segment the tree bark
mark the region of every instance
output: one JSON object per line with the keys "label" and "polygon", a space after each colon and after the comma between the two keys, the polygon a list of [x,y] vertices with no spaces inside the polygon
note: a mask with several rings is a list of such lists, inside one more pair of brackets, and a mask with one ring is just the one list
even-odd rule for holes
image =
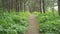
{"label": "tree bark", "polygon": [[60,16],[60,0],[58,0],[58,10]]}
{"label": "tree bark", "polygon": [[43,13],[45,13],[45,4],[44,0],[43,1]]}
{"label": "tree bark", "polygon": [[42,14],[42,11],[41,6],[42,8],[41,4],[41,0],[40,1],[40,11]]}
{"label": "tree bark", "polygon": [[5,7],[4,0],[1,0],[2,2],[2,7],[3,13],[5,8],[4,5]]}

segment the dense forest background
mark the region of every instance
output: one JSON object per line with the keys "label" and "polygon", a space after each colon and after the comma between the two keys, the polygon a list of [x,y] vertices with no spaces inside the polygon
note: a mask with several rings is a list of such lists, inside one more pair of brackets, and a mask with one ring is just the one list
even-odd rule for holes
{"label": "dense forest background", "polygon": [[8,10],[6,11],[11,12],[11,10],[16,10],[16,12],[23,11],[30,11],[31,12],[36,11],[45,13],[46,11],[50,9],[52,11],[56,10],[55,7],[57,6],[57,11],[58,9],[58,5],[59,7],[58,3],[59,5],[58,0],[0,0],[0,6],[4,11]]}
{"label": "dense forest background", "polygon": [[[37,24],[39,28],[38,29],[39,33],[42,34],[60,34],[60,0],[0,0],[0,34],[25,34],[25,33],[28,28],[27,27],[29,26],[28,17],[31,15],[34,15],[36,18],[36,20],[38,24]],[[33,17],[34,16],[32,16],[32,17]],[[34,22],[34,24],[35,24],[35,23]],[[28,29],[28,31],[29,31],[29,30]]]}

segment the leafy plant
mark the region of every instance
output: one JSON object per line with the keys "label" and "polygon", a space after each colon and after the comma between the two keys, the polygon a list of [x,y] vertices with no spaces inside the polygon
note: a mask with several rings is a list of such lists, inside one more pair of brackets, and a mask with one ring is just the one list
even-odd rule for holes
{"label": "leafy plant", "polygon": [[38,14],[37,19],[37,20],[39,24],[39,29],[40,33],[45,34],[59,34],[60,32],[60,26],[59,28],[60,24],[60,15],[59,17],[56,11],[56,14],[55,12],[53,16],[52,12],[48,12],[44,14]]}
{"label": "leafy plant", "polygon": [[[21,12],[21,16],[19,13],[15,12],[7,13],[9,12],[3,12],[3,15],[1,15],[0,19],[1,17],[0,22],[0,34],[23,34],[25,30],[28,25],[28,23],[27,16],[23,16],[23,12]],[[25,15],[26,15],[26,14],[25,13]],[[3,18],[2,19],[2,17],[3,17]]]}

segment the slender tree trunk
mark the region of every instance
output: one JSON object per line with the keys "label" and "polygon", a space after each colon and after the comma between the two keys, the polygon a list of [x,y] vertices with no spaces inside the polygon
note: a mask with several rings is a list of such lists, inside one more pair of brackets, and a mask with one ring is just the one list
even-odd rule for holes
{"label": "slender tree trunk", "polygon": [[45,4],[44,0],[43,1],[43,13],[45,13]]}
{"label": "slender tree trunk", "polygon": [[20,0],[20,11],[23,11],[23,0]]}
{"label": "slender tree trunk", "polygon": [[11,0],[11,7],[10,9],[12,12],[13,8],[13,4],[14,6],[13,1],[15,0]]}
{"label": "slender tree trunk", "polygon": [[19,2],[18,1],[20,0],[16,0],[16,4],[15,2],[16,6],[14,7],[16,7],[16,11],[19,12]]}
{"label": "slender tree trunk", "polygon": [[53,2],[52,5],[52,11],[54,17],[54,2],[56,1],[51,1]]}
{"label": "slender tree trunk", "polygon": [[58,10],[60,16],[60,0],[58,0]]}
{"label": "slender tree trunk", "polygon": [[41,0],[40,1],[40,11],[42,14],[42,11],[41,6],[42,8],[41,4]]}
{"label": "slender tree trunk", "polygon": [[10,12],[11,4],[11,0],[7,0],[7,8],[8,12]]}
{"label": "slender tree trunk", "polygon": [[0,0],[2,1],[2,7],[4,13],[4,0]]}

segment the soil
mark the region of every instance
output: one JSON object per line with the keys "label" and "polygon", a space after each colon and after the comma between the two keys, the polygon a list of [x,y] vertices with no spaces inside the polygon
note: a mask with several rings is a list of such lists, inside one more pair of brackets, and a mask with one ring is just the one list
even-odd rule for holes
{"label": "soil", "polygon": [[36,17],[32,14],[28,17],[29,25],[25,33],[26,34],[39,34],[38,27],[36,19]]}

